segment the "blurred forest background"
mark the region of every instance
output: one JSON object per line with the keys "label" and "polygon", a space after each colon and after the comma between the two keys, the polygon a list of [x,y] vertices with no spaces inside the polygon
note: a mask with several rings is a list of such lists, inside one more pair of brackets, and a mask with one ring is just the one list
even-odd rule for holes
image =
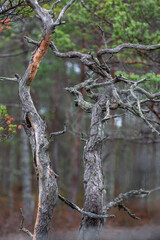
{"label": "blurred forest background", "polygon": [[[66,123],[67,131],[64,135],[56,137],[50,149],[50,154],[54,171],[57,173],[60,193],[82,207],[84,195],[83,188],[83,151],[84,143],[80,137],[87,138],[89,131],[90,117],[76,107],[72,97],[66,92],[64,88],[83,81],[87,78],[87,69],[77,60],[57,59],[50,49],[41,64],[31,89],[33,99],[39,113],[47,121],[48,133],[62,130]],[[112,47],[125,42],[148,44],[156,44],[160,42],[159,20],[160,12],[160,0],[136,1],[111,0],[107,1],[93,1],[89,0],[85,6],[75,3],[66,15],[66,24],[57,29],[53,37],[57,46],[61,51],[78,50],[83,52],[96,51],[104,47],[105,43]],[[38,192],[35,173],[33,167],[31,154],[27,138],[22,126],[21,115],[21,108],[18,93],[18,86],[16,82],[0,81],[0,104],[7,107],[8,116],[12,118],[11,122],[16,125],[15,130],[7,131],[7,139],[1,139],[0,147],[0,235],[4,238],[7,234],[17,233],[21,219],[19,209],[23,207],[26,226],[32,229],[34,214],[36,207]],[[133,189],[150,189],[160,186],[160,137],[148,128],[143,121],[128,113],[121,117],[113,119],[106,123],[106,141],[103,152],[103,173],[105,178],[106,200],[111,200],[120,193]],[[24,37],[26,35],[36,40],[40,40],[41,23],[35,19],[33,15],[24,8],[21,12],[17,13],[11,21],[9,17],[0,21],[0,76],[14,77],[15,73],[22,75],[27,67],[28,61],[34,48],[33,44],[28,44]],[[111,211],[118,216],[113,220],[106,220],[109,226],[115,226],[119,237],[121,233],[120,226],[126,227],[150,226],[145,229],[143,237],[139,234],[134,239],[160,239],[160,231],[157,227],[160,223],[160,210],[159,206],[160,192],[155,192],[148,198],[131,201],[127,205],[143,220],[139,221],[131,219],[124,212],[116,210]],[[139,51],[138,55],[130,49],[129,54],[124,51],[111,59],[107,60],[113,76],[119,71],[126,72],[133,80],[146,75],[151,79],[151,84],[146,86],[154,91],[160,87],[160,54],[142,55]],[[61,237],[61,232],[77,230],[80,222],[81,216],[70,209],[58,200],[51,232],[55,231],[55,239],[76,239],[67,233]],[[150,106],[156,121],[160,121],[160,110],[159,103]],[[110,239],[120,239],[110,230]],[[65,1],[57,5],[56,11],[59,12]],[[45,7],[50,7],[50,3],[46,0]],[[106,235],[104,230],[102,239],[107,239]],[[8,236],[7,239],[14,239],[14,235]],[[124,235],[121,239],[130,239]],[[152,225],[157,229],[153,232]],[[130,235],[131,230],[125,234]]]}

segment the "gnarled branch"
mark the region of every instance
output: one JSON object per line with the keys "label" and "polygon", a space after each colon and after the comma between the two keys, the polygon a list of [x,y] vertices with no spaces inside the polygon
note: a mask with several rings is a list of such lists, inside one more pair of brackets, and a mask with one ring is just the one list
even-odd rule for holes
{"label": "gnarled branch", "polygon": [[135,49],[147,51],[155,50],[160,49],[160,44],[154,45],[147,45],[133,44],[125,43],[123,44],[122,44],[112,49],[103,49],[98,51],[97,56],[98,58],[105,54],[115,54],[120,52],[121,50],[126,48],[131,49]]}

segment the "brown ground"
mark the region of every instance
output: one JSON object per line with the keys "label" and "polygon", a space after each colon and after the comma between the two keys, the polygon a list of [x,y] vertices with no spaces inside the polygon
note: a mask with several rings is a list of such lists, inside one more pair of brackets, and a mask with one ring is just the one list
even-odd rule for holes
{"label": "brown ground", "polygon": [[[101,240],[160,240],[160,225],[143,225],[145,226],[131,228],[127,227],[117,227],[107,226],[109,227],[103,229],[101,235]],[[50,236],[49,240],[75,240],[77,239],[77,235],[78,229],[74,229],[76,230],[64,231],[54,231],[56,232],[50,234]],[[2,240],[26,240],[30,239],[29,237],[24,234],[10,234],[0,238]]]}
{"label": "brown ground", "polygon": [[[101,240],[160,240],[160,214],[159,201],[155,202],[151,201],[147,204],[145,201],[130,202],[128,206],[136,215],[143,220],[136,220],[129,217],[126,212],[117,209],[113,209],[110,213],[115,214],[116,218],[115,219],[107,220],[101,232]],[[78,233],[78,228],[80,224],[81,219],[81,215],[75,211],[71,210],[66,206],[59,203],[54,213],[54,216],[52,221],[49,240],[76,240]],[[30,238],[23,233],[20,233],[19,229],[19,225],[21,221],[21,216],[19,212],[19,206],[17,210],[11,213],[5,209],[1,208],[0,219],[0,240],[29,240]],[[34,219],[32,224],[29,224],[25,218],[24,226],[33,232],[33,227]]]}

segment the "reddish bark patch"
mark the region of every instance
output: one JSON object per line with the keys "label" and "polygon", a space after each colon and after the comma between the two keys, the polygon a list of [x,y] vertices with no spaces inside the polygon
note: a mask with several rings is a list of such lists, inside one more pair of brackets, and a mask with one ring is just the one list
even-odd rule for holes
{"label": "reddish bark patch", "polygon": [[35,77],[36,74],[39,67],[39,65],[42,60],[47,52],[48,49],[51,41],[51,36],[49,36],[45,35],[40,44],[38,48],[35,52],[32,60],[33,61],[30,65],[29,68],[31,72],[29,77],[28,81],[31,83]]}

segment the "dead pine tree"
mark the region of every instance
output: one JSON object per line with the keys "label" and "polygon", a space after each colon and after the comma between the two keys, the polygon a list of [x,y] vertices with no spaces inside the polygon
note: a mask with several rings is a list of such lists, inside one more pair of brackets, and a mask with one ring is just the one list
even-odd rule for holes
{"label": "dead pine tree", "polygon": [[71,0],[62,10],[56,20],[54,20],[53,12],[54,4],[50,10],[47,10],[40,6],[39,2],[36,0],[28,0],[24,1],[14,1],[16,2],[8,1],[4,1],[3,6],[0,13],[3,17],[4,14],[4,21],[6,16],[11,16],[12,18],[16,17],[16,12],[18,7],[25,11],[25,7],[30,7],[35,13],[37,17],[41,20],[43,29],[42,34],[41,40],[36,45],[34,52],[33,52],[25,72],[21,78],[17,73],[14,78],[1,78],[1,80],[7,80],[16,81],[19,86],[19,95],[21,103],[23,115],[23,124],[31,145],[32,153],[34,161],[33,162],[35,170],[37,177],[39,190],[38,205],[37,215],[35,224],[34,229],[34,233],[32,234],[21,225],[21,229],[29,235],[34,240],[48,240],[48,233],[50,226],[51,219],[53,214],[54,207],[57,200],[58,194],[58,188],[56,180],[56,175],[51,167],[51,163],[48,151],[49,144],[53,139],[53,135],[51,135],[49,140],[47,140],[46,133],[46,125],[45,121],[41,118],[36,109],[31,97],[30,90],[31,85],[35,77],[41,61],[45,56],[51,43],[51,37],[54,32],[55,28],[63,23],[62,18],[66,11],[72,4],[75,0]]}
{"label": "dead pine tree", "polygon": [[[103,222],[103,218],[110,217],[114,215],[103,215],[107,211],[112,207],[118,206],[124,209],[132,217],[138,219],[135,215],[121,203],[133,196],[138,195],[147,195],[152,191],[139,190],[120,195],[111,202],[106,205],[103,200],[104,181],[102,171],[102,147],[106,136],[104,134],[104,127],[108,120],[118,117],[129,112],[142,119],[152,131],[160,135],[158,128],[159,122],[147,115],[150,112],[149,103],[156,103],[160,101],[160,92],[151,93],[141,86],[148,80],[146,78],[133,81],[120,74],[114,77],[111,76],[110,69],[105,61],[104,56],[108,54],[110,58],[124,49],[129,49],[141,51],[156,51],[160,48],[160,44],[154,45],[123,44],[111,49],[107,48],[100,50],[94,54],[89,53],[87,54],[74,51],[63,53],[59,52],[53,41],[51,41],[51,37],[54,32],[55,28],[63,23],[62,18],[65,12],[74,2],[74,0],[70,1],[62,10],[55,21],[53,17],[53,11],[47,10],[41,7],[37,0],[26,0],[25,4],[29,5],[41,20],[43,25],[43,32],[41,41],[37,42],[29,38],[25,38],[31,43],[37,46],[33,53],[28,66],[23,76],[19,77],[17,74],[15,78],[1,78],[1,80],[13,80],[19,83],[19,93],[23,112],[24,126],[30,141],[34,160],[34,164],[38,180],[39,188],[39,198],[37,216],[33,235],[26,230],[23,226],[23,220],[20,229],[27,233],[35,240],[47,240],[50,222],[58,195],[58,189],[56,181],[56,175],[51,168],[48,150],[49,143],[55,134],[50,135],[49,142],[46,137],[46,125],[39,115],[33,103],[30,93],[30,87],[35,77],[37,70],[49,47],[52,49],[54,55],[60,58],[78,58],[89,70],[89,79],[72,87],[65,89],[69,92],[74,95],[77,106],[91,115],[90,133],[84,148],[84,185],[85,197],[83,211],[72,203],[65,199],[59,195],[59,198],[71,207],[77,210],[83,215],[79,233],[79,240],[99,240],[100,229]],[[90,100],[86,99],[82,93],[82,88]],[[97,91],[100,87],[104,91]],[[114,114],[110,111],[114,110]]]}
{"label": "dead pine tree", "polygon": [[[108,121],[113,118],[119,117],[129,112],[142,119],[152,131],[160,135],[158,128],[160,123],[154,119],[150,119],[148,113],[150,112],[149,107],[149,103],[158,102],[160,101],[160,91],[153,94],[147,91],[139,85],[146,82],[148,79],[140,79],[136,81],[132,81],[119,74],[113,78],[110,73],[110,69],[105,62],[103,56],[107,54],[112,56],[118,53],[123,49],[131,49],[147,51],[160,49],[160,45],[149,46],[134,44],[123,44],[111,49],[105,49],[101,50],[94,56],[91,54],[84,54],[77,52],[60,53],[52,42],[51,46],[56,56],[63,58],[79,58],[82,63],[87,66],[90,71],[90,78],[74,87],[66,88],[66,90],[75,96],[76,105],[85,111],[91,114],[90,134],[88,139],[84,148],[83,160],[84,164],[84,179],[83,177],[85,194],[84,210],[97,214],[103,214],[103,209],[104,205],[103,200],[103,191],[104,187],[103,183],[102,164],[102,147],[105,139],[104,130],[104,124]],[[79,240],[88,240],[92,239],[97,240],[99,239],[99,231],[103,223],[102,219],[94,219],[87,216],[83,216],[80,228],[79,235]],[[91,101],[85,100],[81,92],[82,88],[85,91]],[[98,88],[104,88],[104,91],[98,92]],[[114,110],[115,114],[111,115],[111,110]],[[123,82],[123,88],[121,87]],[[116,114],[117,110],[119,114]]]}

